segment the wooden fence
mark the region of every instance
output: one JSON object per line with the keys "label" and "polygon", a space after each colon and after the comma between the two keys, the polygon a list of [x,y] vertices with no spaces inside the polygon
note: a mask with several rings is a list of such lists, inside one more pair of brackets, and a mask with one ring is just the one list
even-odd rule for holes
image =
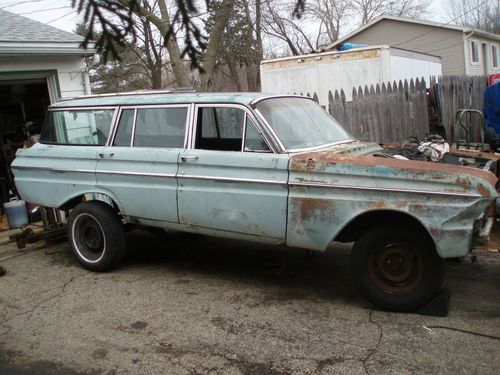
{"label": "wooden fence", "polygon": [[[483,96],[484,91],[487,86],[487,76],[442,76],[437,83],[435,78],[431,79],[431,85],[436,87],[436,93],[438,112],[440,115],[440,122],[445,127],[447,141],[452,143],[452,129],[454,125],[455,113],[461,109],[475,109],[483,111]],[[473,134],[473,141],[479,142],[479,133],[480,122],[478,116],[466,114],[464,119],[467,124],[472,124]],[[464,134],[461,130],[457,135],[458,138],[464,139]]]}
{"label": "wooden fence", "polygon": [[346,101],[344,90],[330,92],[328,109],[330,114],[335,118],[352,134],[357,138],[364,141],[369,141],[391,143],[399,143],[408,137],[415,136],[423,139],[429,131],[429,124],[426,85],[424,80],[408,80],[379,85],[362,88],[354,88],[352,92],[352,101]]}
{"label": "wooden fence", "polygon": [[[347,101],[344,90],[329,92],[328,111],[335,118],[352,134],[359,140],[388,143],[400,143],[409,137],[416,137],[420,139],[430,134],[429,123],[429,95],[424,78],[415,80],[407,80],[379,85],[353,88],[351,101]],[[450,76],[444,76],[437,79],[431,77],[431,86],[436,96],[437,108],[441,125],[445,128],[447,141],[451,142],[452,130],[456,111],[465,108],[469,108],[482,110],[484,89],[487,83],[486,77]],[[479,129],[476,118],[467,116],[467,122],[474,122],[474,128]],[[479,141],[479,131],[475,130],[473,141]],[[313,97],[317,100],[317,94],[313,93]]]}

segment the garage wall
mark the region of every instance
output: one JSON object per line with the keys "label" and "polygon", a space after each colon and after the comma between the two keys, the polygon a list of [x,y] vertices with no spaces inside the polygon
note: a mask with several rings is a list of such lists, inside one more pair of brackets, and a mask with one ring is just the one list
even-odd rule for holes
{"label": "garage wall", "polygon": [[56,56],[41,56],[37,57],[25,56],[17,56],[13,57],[0,57],[0,79],[22,79],[31,76],[34,78],[46,77],[48,80],[52,103],[59,98],[71,97],[89,94],[88,85],[86,85],[87,77],[84,61],[80,56],[64,56],[60,57]]}

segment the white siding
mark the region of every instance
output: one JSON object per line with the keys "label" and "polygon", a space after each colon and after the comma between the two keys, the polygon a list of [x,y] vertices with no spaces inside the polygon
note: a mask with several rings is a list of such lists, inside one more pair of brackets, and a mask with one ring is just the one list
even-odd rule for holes
{"label": "white siding", "polygon": [[[14,57],[4,57],[0,58],[0,78],[16,79],[16,73],[22,73],[56,70],[58,83],[60,90],[61,98],[78,96],[86,94],[86,76],[84,60],[78,56],[55,56],[51,57],[39,56],[35,57],[29,56],[18,56]],[[20,74],[19,79],[27,76]],[[48,77],[49,81],[56,77]],[[53,101],[55,98],[51,98]]]}
{"label": "white siding", "polygon": [[[500,43],[496,41],[490,39],[479,37],[475,35],[469,37],[464,37],[464,44],[463,46],[465,54],[466,66],[467,75],[480,75],[487,74],[500,73],[500,56],[497,56],[498,60],[498,65],[495,69],[492,64],[492,50],[491,46],[493,45],[497,46],[497,49],[500,48]],[[476,63],[472,62],[471,41],[479,43],[479,62]],[[485,53],[483,53],[483,44],[486,48]]]}

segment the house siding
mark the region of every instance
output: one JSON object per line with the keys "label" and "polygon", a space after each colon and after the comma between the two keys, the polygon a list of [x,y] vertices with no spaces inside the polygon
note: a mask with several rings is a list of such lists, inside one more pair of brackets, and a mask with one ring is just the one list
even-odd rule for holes
{"label": "house siding", "polygon": [[[466,59],[466,69],[467,75],[479,75],[500,73],[500,44],[499,42],[488,38],[480,37],[476,35],[472,35],[472,36],[464,38],[464,48]],[[479,63],[472,63],[471,41],[478,42],[480,46],[479,53]],[[493,67],[492,52],[492,45],[497,46],[497,68]],[[486,51],[483,55],[483,43],[486,47]]]}
{"label": "house siding", "polygon": [[425,25],[385,19],[377,23],[346,40],[345,42],[358,43],[362,43],[370,45],[388,45],[408,50],[440,56],[442,60],[443,74],[448,75],[455,75],[466,74],[463,31],[458,30],[448,29]]}

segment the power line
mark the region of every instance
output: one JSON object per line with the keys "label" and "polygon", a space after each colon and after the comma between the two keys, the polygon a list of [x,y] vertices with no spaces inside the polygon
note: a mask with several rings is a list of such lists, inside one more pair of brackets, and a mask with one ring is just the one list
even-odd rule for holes
{"label": "power line", "polygon": [[0,11],[1,10],[12,7],[24,4],[35,3],[37,3],[42,2],[47,0],[24,0],[26,1],[17,2],[19,3],[14,3],[0,7]]}
{"label": "power line", "polygon": [[53,8],[39,9],[27,12],[19,13],[17,14],[22,15],[26,15],[31,14],[48,11],[64,9],[68,8],[72,8],[71,5],[66,5],[68,6],[55,7]]}
{"label": "power line", "polygon": [[78,11],[76,10],[74,10],[64,15],[47,22],[45,23],[48,24],[55,22],[72,14]]}
{"label": "power line", "polygon": [[437,26],[436,25],[434,30],[434,28],[426,32],[409,39],[405,41],[398,43],[393,47],[397,47],[403,44],[405,44],[413,40],[417,39],[421,37],[429,34],[436,31],[438,29],[437,28],[445,26],[453,22],[471,12],[477,9],[487,3],[490,0],[486,0],[476,6],[461,14],[447,22]]}

